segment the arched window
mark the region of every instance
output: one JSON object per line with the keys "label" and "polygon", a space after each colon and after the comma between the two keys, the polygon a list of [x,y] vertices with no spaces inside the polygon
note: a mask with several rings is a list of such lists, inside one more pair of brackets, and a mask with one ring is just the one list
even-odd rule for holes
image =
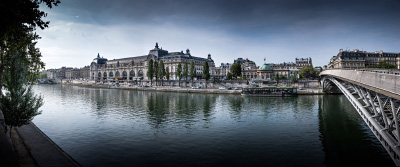
{"label": "arched window", "polygon": [[127,72],[125,71],[124,70],[122,74],[123,78],[123,79],[127,79]]}
{"label": "arched window", "polygon": [[107,73],[105,71],[103,74],[104,79],[105,78],[107,77]]}
{"label": "arched window", "polygon": [[138,72],[138,77],[143,77],[143,72],[144,71],[140,70]]}
{"label": "arched window", "polygon": [[113,77],[113,72],[109,72],[109,77]]}
{"label": "arched window", "polygon": [[118,70],[115,74],[115,77],[118,78],[120,77],[120,74]]}
{"label": "arched window", "polygon": [[130,77],[135,77],[135,73],[132,69],[130,72]]}

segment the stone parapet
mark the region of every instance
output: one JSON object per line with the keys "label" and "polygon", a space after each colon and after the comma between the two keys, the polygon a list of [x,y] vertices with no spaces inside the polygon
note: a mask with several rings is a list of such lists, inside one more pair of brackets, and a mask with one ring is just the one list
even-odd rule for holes
{"label": "stone parapet", "polygon": [[373,88],[388,92],[389,93],[394,94],[398,96],[400,96],[400,76],[398,73],[394,73],[383,71],[377,71],[355,70],[341,70],[337,69],[339,70],[326,70],[320,73],[320,75],[328,75],[330,76],[337,77],[340,79],[345,79],[369,86]]}

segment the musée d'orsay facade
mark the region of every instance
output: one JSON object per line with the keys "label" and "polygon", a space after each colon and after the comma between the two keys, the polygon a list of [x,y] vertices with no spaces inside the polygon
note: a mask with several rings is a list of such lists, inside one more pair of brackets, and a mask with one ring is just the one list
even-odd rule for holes
{"label": "mus\u00e9e d'orsay facade", "polygon": [[159,47],[157,42],[155,48],[149,51],[148,55],[109,60],[98,55],[93,61],[90,66],[90,79],[98,81],[115,80],[130,81],[145,80],[149,80],[146,75],[148,68],[148,63],[151,58],[153,61],[157,61],[163,60],[165,68],[169,70],[170,74],[170,79],[174,80],[178,78],[175,74],[179,63],[183,66],[184,62],[188,62],[188,68],[190,68],[190,62],[193,61],[194,62],[197,75],[200,77],[202,76],[202,70],[204,62],[207,61],[210,69],[210,73],[212,76],[214,71],[215,65],[209,53],[208,58],[204,58],[192,56],[188,48],[185,53],[183,51],[179,52],[169,52]]}

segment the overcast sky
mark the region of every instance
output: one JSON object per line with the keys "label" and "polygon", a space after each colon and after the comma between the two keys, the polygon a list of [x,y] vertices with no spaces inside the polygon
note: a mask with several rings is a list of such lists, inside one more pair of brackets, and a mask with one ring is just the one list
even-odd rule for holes
{"label": "overcast sky", "polygon": [[163,49],[173,52],[190,49],[193,56],[206,57],[209,52],[218,67],[222,63],[233,63],[234,59],[241,57],[255,61],[258,66],[264,64],[264,57],[268,63],[294,62],[296,57],[301,58],[312,57],[314,66],[321,66],[327,64],[330,58],[338,53],[339,49],[357,49],[369,51],[375,51],[400,52],[400,0],[252,0],[104,0],[62,0],[60,5],[51,9],[41,8],[49,14],[44,20],[50,21],[50,27],[44,30],[37,29],[37,33],[42,37],[36,45],[40,48],[47,69],[65,67],[82,67],[89,64],[98,55],[111,59],[145,55],[154,47],[157,41]]}

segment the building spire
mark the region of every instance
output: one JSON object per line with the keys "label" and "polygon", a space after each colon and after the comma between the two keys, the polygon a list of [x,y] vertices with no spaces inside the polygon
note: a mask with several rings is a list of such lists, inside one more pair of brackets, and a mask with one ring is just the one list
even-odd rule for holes
{"label": "building spire", "polygon": [[97,57],[100,58],[99,53],[98,53]]}
{"label": "building spire", "polygon": [[155,47],[155,48],[159,48],[158,43],[157,41]]}

